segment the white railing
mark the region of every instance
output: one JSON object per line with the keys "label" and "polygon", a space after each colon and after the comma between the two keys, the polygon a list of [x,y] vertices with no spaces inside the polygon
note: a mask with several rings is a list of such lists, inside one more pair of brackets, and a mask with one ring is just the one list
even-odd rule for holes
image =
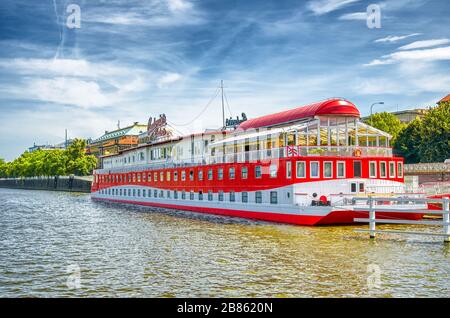
{"label": "white railing", "polygon": [[[424,198],[376,198],[372,197],[362,198],[355,197],[354,201],[364,201],[368,202],[368,208],[354,208],[355,211],[369,211],[369,218],[354,218],[355,222],[369,223],[369,229],[357,229],[354,231],[369,233],[371,239],[375,238],[376,233],[406,234],[415,235],[426,235],[443,237],[446,243],[450,243],[450,219],[449,198],[436,199]],[[420,232],[392,230],[376,230],[376,223],[389,224],[427,225],[442,227],[442,233]],[[442,215],[443,221],[438,221],[419,220],[417,221],[412,220],[390,219],[376,219],[376,212],[385,213],[403,213],[426,214]],[[441,210],[408,209],[390,208],[383,206],[377,205],[378,202],[388,202],[393,201],[407,203],[439,203],[443,205]]]}

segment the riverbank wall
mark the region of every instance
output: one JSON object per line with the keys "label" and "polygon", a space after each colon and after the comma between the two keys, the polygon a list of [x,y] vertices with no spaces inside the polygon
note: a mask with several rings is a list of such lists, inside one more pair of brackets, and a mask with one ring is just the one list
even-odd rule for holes
{"label": "riverbank wall", "polygon": [[91,186],[92,182],[92,176],[83,177],[73,176],[56,176],[52,177],[43,177],[21,178],[14,178],[0,179],[0,188],[22,189],[37,190],[57,191],[78,192],[90,193]]}

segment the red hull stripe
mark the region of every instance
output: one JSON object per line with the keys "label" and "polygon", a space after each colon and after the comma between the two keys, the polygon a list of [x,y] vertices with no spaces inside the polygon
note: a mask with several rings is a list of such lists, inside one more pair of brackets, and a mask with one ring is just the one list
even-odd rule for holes
{"label": "red hull stripe", "polygon": [[[353,219],[358,217],[363,218],[369,217],[367,212],[343,211],[334,211],[325,216],[290,215],[286,214],[262,212],[255,212],[217,208],[196,207],[180,205],[168,204],[149,202],[138,202],[126,200],[122,200],[101,198],[92,198],[93,200],[97,200],[114,202],[164,208],[182,210],[210,214],[266,221],[299,225],[307,225],[344,224],[349,224],[354,223]],[[402,214],[398,213],[393,214],[387,213],[377,213],[378,218],[404,219],[417,220],[422,218],[423,214],[414,214],[406,213]]]}

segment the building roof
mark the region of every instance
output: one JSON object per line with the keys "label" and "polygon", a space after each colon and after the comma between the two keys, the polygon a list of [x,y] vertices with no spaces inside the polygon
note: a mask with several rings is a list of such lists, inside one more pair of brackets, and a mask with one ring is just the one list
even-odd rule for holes
{"label": "building roof", "polygon": [[134,125],[119,129],[110,132],[106,132],[105,134],[98,138],[91,141],[93,142],[90,143],[95,143],[124,136],[137,136],[142,133],[146,129],[147,125],[138,124],[134,124]]}
{"label": "building roof", "polygon": [[293,109],[248,120],[239,125],[238,129],[243,130],[254,128],[269,127],[313,117],[319,115],[330,115],[341,116],[360,117],[360,113],[354,104],[346,100],[338,98],[333,98],[327,100],[299,107]]}
{"label": "building roof", "polygon": [[438,104],[444,102],[450,101],[450,94],[449,94],[443,98],[439,101],[438,100]]}

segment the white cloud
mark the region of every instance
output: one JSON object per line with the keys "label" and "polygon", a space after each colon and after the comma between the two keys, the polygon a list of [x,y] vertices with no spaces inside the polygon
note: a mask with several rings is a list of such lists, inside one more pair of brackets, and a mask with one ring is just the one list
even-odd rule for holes
{"label": "white cloud", "polygon": [[164,75],[159,79],[157,84],[159,88],[165,87],[182,79],[182,77],[180,74],[176,73],[168,73]]}
{"label": "white cloud", "polygon": [[62,78],[46,79],[38,79],[30,81],[26,92],[24,95],[27,95],[34,99],[44,102],[48,102],[66,105],[72,105],[84,108],[101,107],[107,106],[109,104],[110,100],[105,93],[101,91],[98,83],[91,81],[85,81],[73,78],[69,78],[61,77]]}
{"label": "white cloud", "polygon": [[434,39],[430,40],[416,41],[404,46],[400,47],[399,50],[404,50],[417,49],[430,47],[442,45],[450,43],[450,39]]}
{"label": "white cloud", "polygon": [[419,61],[424,62],[435,61],[450,60],[450,46],[446,47],[420,50],[418,50],[395,52],[384,56],[380,59],[376,59],[365,65],[366,66],[373,66],[380,65],[391,64],[404,61]]}
{"label": "white cloud", "polygon": [[358,2],[361,0],[315,0],[308,3],[308,9],[312,11],[315,15],[322,15],[339,9],[344,8],[343,7],[356,2]]}
{"label": "white cloud", "polygon": [[192,3],[186,0],[168,0],[164,1],[156,0],[149,0],[133,7],[124,12],[121,7],[109,6],[105,6],[93,9],[85,13],[82,20],[89,23],[99,23],[124,26],[165,27],[187,25],[196,25],[204,23],[206,21],[202,12],[195,7]]}
{"label": "white cloud", "polygon": [[367,18],[367,12],[357,12],[353,13],[350,13],[342,15],[339,18],[339,20],[366,20]]}
{"label": "white cloud", "polygon": [[412,34],[400,36],[389,36],[375,40],[374,42],[378,43],[387,42],[391,43],[393,42],[397,42],[404,39],[415,36],[421,35],[421,33],[414,33]]}

